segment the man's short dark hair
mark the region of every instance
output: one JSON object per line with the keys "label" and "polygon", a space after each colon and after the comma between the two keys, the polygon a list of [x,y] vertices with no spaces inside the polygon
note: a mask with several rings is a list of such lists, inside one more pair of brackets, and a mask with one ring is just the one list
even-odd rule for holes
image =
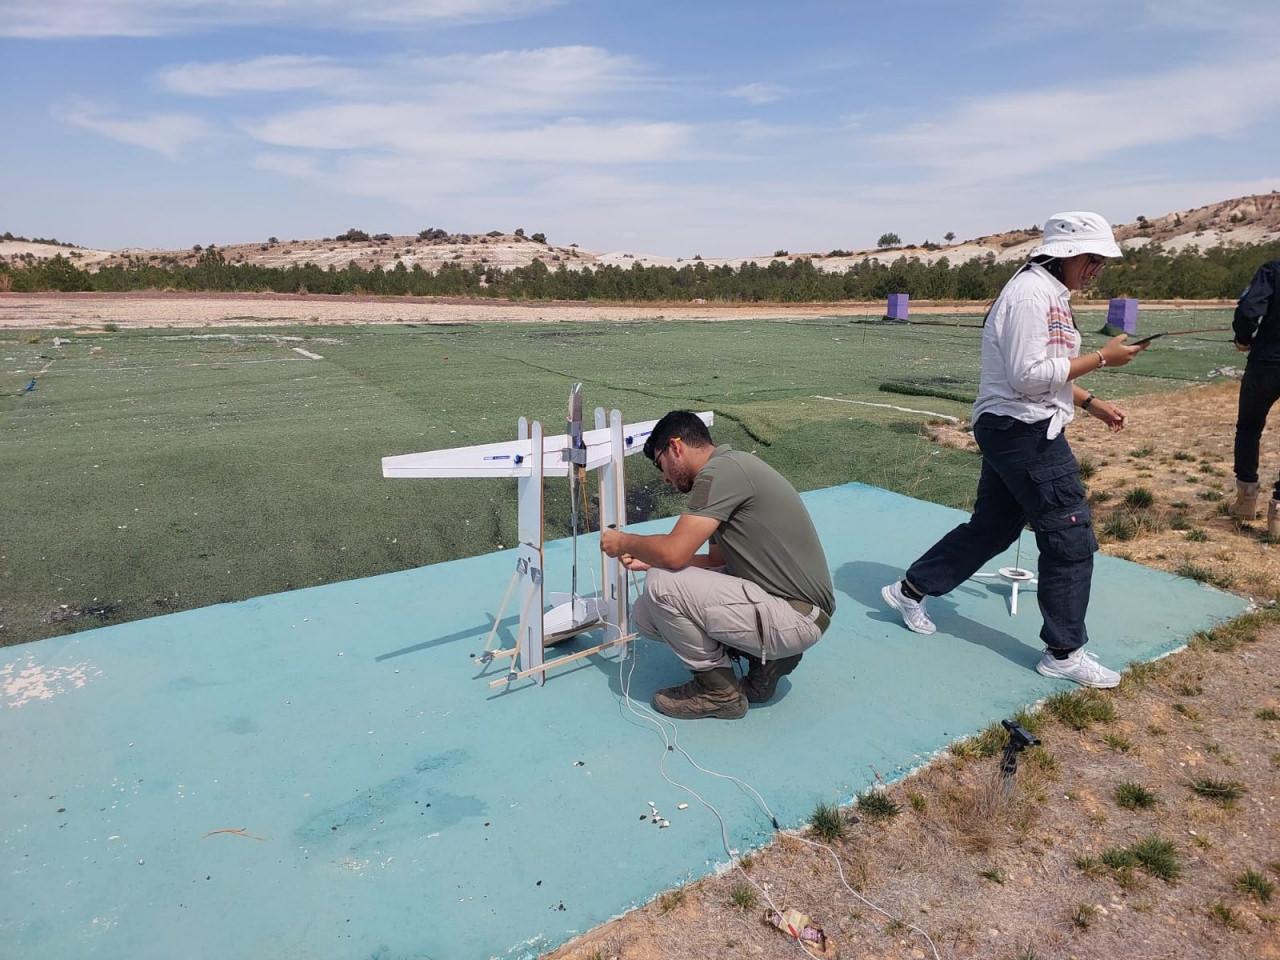
{"label": "man's short dark hair", "polygon": [[670,411],[657,422],[643,448],[644,455],[652,462],[665,450],[674,438],[680,438],[685,445],[692,447],[702,447],[714,445],[708,428],[695,413],[686,410]]}

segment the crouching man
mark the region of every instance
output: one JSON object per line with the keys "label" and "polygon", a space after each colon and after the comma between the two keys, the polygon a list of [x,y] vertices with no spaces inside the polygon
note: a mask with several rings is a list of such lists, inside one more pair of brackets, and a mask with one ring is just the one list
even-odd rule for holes
{"label": "crouching man", "polygon": [[[651,703],[658,712],[674,718],[742,718],[751,704],[771,700],[781,677],[791,673],[828,626],[834,609],[834,593],[826,558],[810,516],[792,484],[756,456],[714,444],[705,424],[691,411],[673,411],[658,421],[643,449],[670,485],[689,496],[688,507],[669,534],[644,536],[612,530],[602,531],[602,547],[609,556],[619,557],[629,570],[647,570],[644,591],[632,610],[632,624],[638,632],[665,641],[694,674],[690,682],[654,693]],[[734,655],[746,659],[750,668],[740,683],[730,660]],[[708,553],[698,552],[710,540]]]}

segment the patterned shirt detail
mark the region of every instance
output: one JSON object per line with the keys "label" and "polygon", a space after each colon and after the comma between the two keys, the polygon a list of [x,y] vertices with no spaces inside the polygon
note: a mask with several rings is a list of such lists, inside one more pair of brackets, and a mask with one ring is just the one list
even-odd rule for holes
{"label": "patterned shirt detail", "polygon": [[1047,312],[1048,342],[1047,355],[1051,357],[1072,357],[1077,355],[1079,346],[1079,334],[1075,327],[1072,314],[1069,309],[1055,304],[1049,307]]}

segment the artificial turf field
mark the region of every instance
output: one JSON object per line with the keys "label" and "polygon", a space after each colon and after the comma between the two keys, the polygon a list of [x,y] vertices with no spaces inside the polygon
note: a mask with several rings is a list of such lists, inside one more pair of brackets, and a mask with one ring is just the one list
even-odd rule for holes
{"label": "artificial turf field", "polygon": [[[583,380],[587,407],[620,407],[628,420],[647,419],[679,407],[716,411],[716,440],[758,452],[804,491],[858,481],[963,509],[974,491],[979,461],[973,454],[937,447],[919,434],[927,415],[813,399],[821,394],[965,417],[967,404],[934,396],[903,396],[878,390],[888,380],[962,395],[976,391],[979,330],[965,327],[872,325],[834,319],[797,321],[355,326],[129,330],[76,335],[63,331],[0,331],[0,644],[12,644],[167,612],[413,567],[512,546],[516,535],[513,481],[393,481],[380,478],[380,456],[510,438],[522,413],[557,431],[571,382]],[[1207,380],[1214,368],[1242,364],[1225,333],[1161,340],[1132,366],[1090,376],[1088,386],[1107,397],[1176,389]],[[679,504],[640,460],[629,460],[631,520],[677,513]],[[1140,332],[1229,325],[1225,311],[1143,312]],[[568,510],[564,491],[548,487],[548,537],[568,532]],[[1086,349],[1101,344],[1101,313],[1079,313]],[[977,314],[951,318],[975,325]]]}

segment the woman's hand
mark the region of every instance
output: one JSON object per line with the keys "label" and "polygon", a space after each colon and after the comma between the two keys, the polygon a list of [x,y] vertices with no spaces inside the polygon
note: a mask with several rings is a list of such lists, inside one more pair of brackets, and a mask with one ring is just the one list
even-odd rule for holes
{"label": "woman's hand", "polygon": [[1118,432],[1125,427],[1127,420],[1127,414],[1116,405],[1095,398],[1090,402],[1087,412],[1091,415],[1105,423],[1112,432]]}
{"label": "woman's hand", "polygon": [[1108,341],[1106,345],[1098,351],[1106,361],[1106,366],[1122,366],[1127,364],[1139,353],[1146,349],[1149,343],[1131,346],[1124,343],[1128,338],[1128,334],[1121,334]]}

